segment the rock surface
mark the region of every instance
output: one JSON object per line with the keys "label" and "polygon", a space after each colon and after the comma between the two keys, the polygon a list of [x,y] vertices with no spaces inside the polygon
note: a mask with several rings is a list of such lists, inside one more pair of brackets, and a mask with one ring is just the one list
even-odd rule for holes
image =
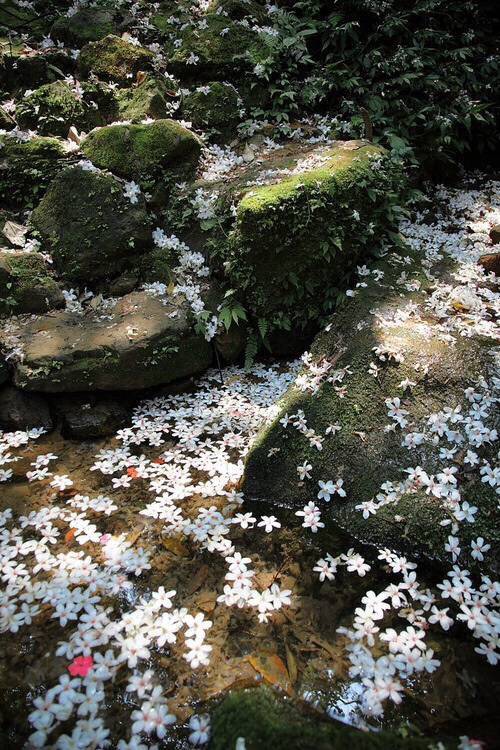
{"label": "rock surface", "polygon": [[20,127],[30,130],[38,129],[39,134],[67,137],[70,126],[74,126],[79,130],[88,130],[101,124],[103,121],[99,111],[85,102],[81,96],[77,96],[65,82],[60,81],[43,85],[26,97],[16,109],[16,117]]}
{"label": "rock surface", "polygon": [[134,390],[166,383],[204,371],[211,363],[212,351],[208,341],[192,332],[188,305],[181,299],[165,304],[144,292],[134,292],[120,299],[114,308],[84,315],[63,311],[25,323],[19,330],[20,343],[24,352],[23,360],[15,364],[13,378],[16,385],[29,391],[56,392],[107,390]]}
{"label": "rock surface", "polygon": [[124,196],[123,184],[111,176],[94,172],[77,167],[70,167],[62,172],[51,184],[44,197],[31,216],[31,223],[40,235],[46,249],[50,251],[56,268],[63,278],[76,283],[88,284],[117,275],[142,252],[151,240],[151,229],[143,197],[139,196],[135,205]]}
{"label": "rock surface", "polygon": [[21,251],[0,251],[0,313],[38,313],[64,306],[64,297],[58,285],[49,271],[46,263],[41,254]]}
{"label": "rock surface", "polygon": [[22,392],[15,388],[10,386],[6,386],[0,392],[0,430],[23,430],[36,427],[42,427],[46,430],[52,430],[53,423],[48,404],[44,398],[36,394],[26,393]]}
{"label": "rock surface", "polygon": [[129,76],[135,76],[139,71],[150,69],[154,57],[153,53],[143,47],[135,45],[115,35],[109,35],[98,41],[88,43],[81,50],[79,61],[80,70],[83,76],[93,74],[102,79],[125,83],[129,82]]}
{"label": "rock surface", "polygon": [[[418,261],[411,263],[409,251],[404,262],[405,277],[420,285],[420,292],[407,293],[407,304],[416,306],[415,320],[402,314],[402,288],[397,281],[403,264],[397,254],[374,266],[385,274],[382,286],[369,276],[366,288],[333,317],[327,331],[318,336],[311,350],[311,358],[298,384],[289,389],[272,424],[265,428],[248,454],[243,485],[244,494],[299,506],[317,498],[318,482],[343,479],[346,498],[335,495],[322,507],[324,520],[330,519],[358,540],[416,555],[448,562],[444,547],[450,528],[439,523],[450,516],[439,498],[417,486],[395,494],[393,500],[365,519],[358,505],[383,497],[382,483],[392,482],[395,487],[407,478],[406,468],[420,466],[430,475],[437,475],[445,464],[430,440],[410,449],[402,444],[406,431],[391,428],[388,401],[398,396],[412,430],[419,433],[429,429],[426,420],[446,407],[457,408],[466,416],[471,407],[463,391],[477,384],[481,375],[492,371],[491,338],[449,336],[438,330],[438,320],[425,308],[427,280]],[[467,565],[477,565],[470,555],[470,542],[478,536],[488,538],[493,548],[484,564],[489,571],[497,569],[500,546],[500,527],[496,513],[497,495],[460,461],[462,500],[479,507],[475,522],[461,527],[462,557]],[[321,438],[321,451],[290,423],[281,424],[283,417],[301,413],[309,431]],[[296,468],[306,460],[314,468],[310,479],[299,481]],[[480,451],[483,458],[492,458],[493,448],[485,444]],[[377,360],[376,347],[387,353],[384,362]],[[373,362],[380,368],[376,378],[369,371]],[[333,435],[327,432],[330,425],[338,425]],[[310,385],[321,371],[315,386]],[[412,384],[401,389],[406,380]]]}
{"label": "rock surface", "polygon": [[65,165],[67,154],[60,140],[52,137],[36,137],[29,141],[22,142],[10,137],[0,137],[0,202],[5,206],[16,208],[33,208],[43,195],[49,184],[55,176]]}
{"label": "rock surface", "polygon": [[85,440],[104,437],[115,434],[129,419],[129,411],[125,405],[116,400],[109,398],[101,399],[96,401],[72,396],[70,399],[61,399],[57,405],[58,412],[62,414],[62,434],[66,437]]}

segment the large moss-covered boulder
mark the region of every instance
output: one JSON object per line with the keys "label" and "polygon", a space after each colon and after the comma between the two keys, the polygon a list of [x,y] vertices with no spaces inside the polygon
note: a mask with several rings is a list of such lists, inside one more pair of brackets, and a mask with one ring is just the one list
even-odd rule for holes
{"label": "large moss-covered boulder", "polygon": [[135,122],[147,119],[166,119],[173,109],[172,104],[176,100],[178,93],[177,88],[165,79],[147,73],[137,84],[117,91],[117,100],[120,120]]}
{"label": "large moss-covered boulder", "polygon": [[[357,730],[334,720],[306,705],[279,697],[268,688],[261,687],[236,691],[227,696],[213,712],[211,718],[211,750],[228,750],[237,747],[237,738],[243,738],[245,750],[260,750],[267,747],[276,750],[353,750],[429,750],[431,740],[420,737],[403,737],[387,731],[373,733]],[[443,748],[452,746],[445,744]]]}
{"label": "large moss-covered boulder", "polygon": [[[333,317],[327,329],[316,338],[303,374],[285,395],[275,419],[261,433],[250,450],[246,465],[243,490],[247,495],[299,505],[316,500],[320,482],[342,480],[346,498],[335,494],[329,503],[322,504],[323,520],[333,522],[361,541],[450,564],[450,557],[444,547],[451,527],[440,522],[455,520],[442,498],[417,479],[410,481],[407,469],[421,466],[428,476],[436,477],[445,469],[453,466],[462,500],[478,508],[474,523],[460,524],[461,564],[478,567],[471,555],[471,541],[481,536],[493,546],[481,565],[489,572],[499,569],[500,530],[495,489],[481,481],[480,463],[473,467],[463,461],[468,447],[494,463],[494,445],[487,441],[478,449],[466,439],[466,425],[475,419],[473,407],[465,391],[469,388],[487,394],[480,377],[492,372],[491,339],[442,334],[439,315],[434,316],[426,306],[426,279],[419,259],[412,259],[410,251],[396,254],[376,264],[376,273],[365,278],[366,288]],[[455,446],[446,440],[447,429],[462,433],[462,443],[450,458],[439,451]],[[301,482],[296,469],[306,461],[312,466],[310,478]],[[303,411],[302,432],[283,416],[295,415]],[[391,415],[400,411],[406,423],[402,429]],[[445,419],[446,432],[433,431],[432,425]],[[484,424],[494,427],[491,409],[483,415]],[[404,285],[420,287],[420,291],[408,293]],[[314,436],[319,436],[321,450],[315,445]]]}
{"label": "large moss-covered boulder", "polygon": [[14,208],[32,208],[43,195],[48,185],[59,171],[65,166],[67,154],[61,142],[57,138],[43,137],[36,137],[28,141],[19,141],[13,137],[0,137],[0,204]]}
{"label": "large moss-covered boulder", "polygon": [[202,130],[211,136],[227,138],[234,137],[237,126],[242,120],[243,103],[235,87],[230,83],[210,82],[195,89],[184,97],[182,110],[184,119],[191,121],[195,128]]}
{"label": "large moss-covered boulder", "polygon": [[44,197],[31,216],[31,224],[43,240],[44,248],[51,252],[55,266],[62,277],[77,284],[91,284],[102,279],[108,279],[133,263],[151,241],[151,229],[143,196],[138,196],[134,205],[125,197],[123,184],[112,176],[98,173],[75,166],[65,170],[53,181]]}
{"label": "large moss-covered boulder", "polygon": [[53,135],[66,137],[71,126],[75,126],[79,130],[87,130],[103,123],[99,111],[89,105],[79,96],[63,81],[55,81],[55,82],[43,85],[23,99],[16,109],[17,121],[22,128],[29,129],[37,129],[42,135]]}
{"label": "large moss-covered boulder", "polygon": [[109,35],[98,41],[88,43],[82,48],[79,59],[79,64],[82,75],[86,76],[93,74],[104,80],[110,80],[122,83],[129,82],[139,71],[150,69],[154,58],[153,53],[143,47],[135,45],[115,35]]}
{"label": "large moss-covered boulder", "polygon": [[201,150],[201,142],[195,135],[174,120],[158,120],[147,124],[113,125],[98,129],[90,133],[82,143],[82,150],[94,164],[123,177],[131,178],[154,172],[163,173],[167,170],[177,174],[193,172]]}
{"label": "large moss-covered boulder", "polygon": [[399,175],[385,159],[379,147],[360,141],[345,141],[327,147],[291,148],[269,154],[244,170],[219,190],[235,207],[235,222],[227,237],[221,237],[220,254],[233,289],[237,289],[254,315],[265,320],[269,328],[303,327],[311,320],[315,320],[333,310],[339,293],[356,263],[370,255],[376,243],[382,244],[388,233],[395,228],[393,205],[397,200],[395,189]]}
{"label": "large moss-covered boulder", "polygon": [[95,7],[88,8],[82,7],[77,12],[67,16],[62,16],[56,20],[51,29],[51,37],[55,40],[63,42],[67,46],[80,47],[90,42],[98,41],[104,37],[114,33],[118,27],[112,9]]}
{"label": "large moss-covered boulder", "polygon": [[[204,15],[202,27],[190,24],[180,31],[176,26],[172,27],[171,39],[166,43],[165,48],[169,61],[169,71],[185,77],[235,80],[246,71],[251,70],[258,61],[267,57],[269,53],[267,35],[254,30],[249,26],[235,22],[223,15],[215,13],[208,13]],[[183,43],[179,46],[176,42],[179,38]]]}
{"label": "large moss-covered boulder", "polygon": [[134,292],[120,299],[114,308],[107,309],[105,315],[98,309],[85,315],[64,311],[41,317],[19,328],[19,341],[24,353],[23,361],[15,364],[14,379],[17,386],[28,390],[50,392],[139,389],[166,383],[202,372],[210,365],[212,358],[211,346],[204,338],[192,331],[190,307],[185,298],[161,299],[142,292]]}
{"label": "large moss-covered boulder", "polygon": [[40,313],[55,308],[64,306],[64,296],[49,270],[46,262],[40,254],[32,252],[16,251],[0,251],[0,313]]}

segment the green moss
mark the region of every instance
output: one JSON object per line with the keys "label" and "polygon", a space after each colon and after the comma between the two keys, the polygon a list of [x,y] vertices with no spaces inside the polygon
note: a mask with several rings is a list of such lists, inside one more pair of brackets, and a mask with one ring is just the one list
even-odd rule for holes
{"label": "green moss", "polygon": [[168,85],[166,80],[147,74],[143,81],[138,85],[128,89],[123,89],[117,92],[120,120],[140,121],[147,118],[158,119],[166,118],[171,110],[171,106],[177,95],[177,91],[172,85]]}
{"label": "green moss", "polygon": [[171,271],[173,259],[169,250],[164,248],[157,248],[146,255],[141,259],[140,268],[140,274],[143,281],[149,283],[159,281],[167,284],[172,280],[172,275]]}
{"label": "green moss", "polygon": [[403,738],[394,733],[386,732],[368,733],[353,729],[343,724],[329,720],[323,715],[306,706],[302,706],[303,712],[291,701],[279,698],[268,689],[261,687],[232,693],[215,709],[211,717],[212,738],[210,746],[211,750],[227,750],[235,748],[238,737],[244,738],[246,750],[259,750],[271,748],[275,750],[344,750],[348,747],[352,750],[428,750],[431,741],[419,737]]}
{"label": "green moss", "polygon": [[225,138],[229,138],[235,135],[237,126],[241,122],[240,110],[244,107],[237,91],[233,85],[227,83],[211,82],[205,86],[199,87],[186,96],[183,103],[183,112],[184,118],[192,122],[193,126],[206,132],[210,135],[221,135]]}
{"label": "green moss", "polygon": [[137,125],[113,125],[95,131],[89,134],[82,144],[82,151],[98,166],[125,177],[136,177],[140,175],[166,169],[176,172],[192,171],[196,164],[201,148],[201,143],[198,138],[177,122],[170,120],[158,120],[154,123]]}
{"label": "green moss", "polygon": [[138,71],[150,69],[154,58],[153,53],[144,48],[130,43],[114,35],[109,35],[98,41],[88,43],[82,48],[79,59],[80,72],[86,77],[92,73],[105,80],[111,80],[124,83],[130,80],[130,76],[135,76]]}
{"label": "green moss", "polygon": [[61,81],[56,81],[42,86],[21,101],[16,110],[17,121],[22,128],[29,129],[37,129],[42,135],[58,135],[66,137],[70,126],[74,125],[79,129],[88,129],[103,123],[98,111],[79,99],[67,84]]}
{"label": "green moss", "polygon": [[13,0],[3,0],[0,6],[0,27],[4,27],[12,31],[18,30],[24,32],[28,31],[36,37],[46,33],[50,27],[51,21],[50,13],[47,15],[47,8],[40,8],[37,10],[27,7],[22,7]]}
{"label": "green moss", "polygon": [[61,16],[53,25],[51,29],[51,37],[56,40],[64,42],[68,46],[75,46],[79,47],[89,42],[98,41],[107,35],[113,34],[116,29],[113,11],[105,8],[93,8],[82,8],[71,16]]}
{"label": "green moss", "polygon": [[[232,286],[242,292],[251,311],[277,327],[288,328],[299,324],[303,326],[333,310],[339,292],[356,263],[368,254],[377,242],[381,245],[388,231],[395,227],[390,207],[397,197],[394,190],[399,174],[389,166],[378,169],[373,168],[373,157],[381,156],[381,150],[371,145],[362,145],[352,150],[333,149],[322,154],[327,161],[319,167],[285,178],[274,184],[246,189],[237,205],[236,224],[227,241],[222,242],[221,253]],[[359,221],[353,219],[353,210],[359,213]]]}
{"label": "green moss", "polygon": [[53,182],[42,200],[31,216],[31,223],[38,232],[52,255],[58,272],[66,279],[78,283],[89,284],[102,278],[109,279],[134,262],[151,239],[151,230],[143,199],[134,206],[123,196],[123,185],[112,177],[73,167],[63,171]]}
{"label": "green moss", "polygon": [[0,129],[6,130],[10,130],[15,127],[15,122],[13,118],[9,115],[3,107],[0,107]]}
{"label": "green moss", "polygon": [[67,155],[60,141],[55,138],[43,137],[38,137],[26,142],[19,142],[9,137],[0,137],[0,201],[3,205],[15,208],[32,208],[44,193],[49,183],[65,164],[65,160]]}
{"label": "green moss", "polygon": [[63,306],[64,298],[57,284],[50,274],[42,256],[36,253],[19,252],[13,253],[0,252],[0,313],[38,313]]}
{"label": "green moss", "polygon": [[[175,74],[198,77],[200,74],[214,78],[226,78],[233,80],[241,75],[243,71],[251,69],[254,64],[254,60],[266,57],[268,52],[265,36],[233,22],[227,17],[208,12],[204,17],[207,23],[206,28],[200,29],[189,27],[177,34],[182,40],[182,47],[174,47],[175,33],[171,42],[167,42],[166,49],[169,60],[169,69]],[[193,53],[198,59],[195,66],[188,61]]]}

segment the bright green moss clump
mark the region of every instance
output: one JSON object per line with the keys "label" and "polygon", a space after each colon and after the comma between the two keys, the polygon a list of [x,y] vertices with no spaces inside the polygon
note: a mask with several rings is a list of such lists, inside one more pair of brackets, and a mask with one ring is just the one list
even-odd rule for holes
{"label": "bright green moss clump", "polygon": [[43,85],[28,96],[24,98],[17,108],[16,115],[19,125],[26,129],[37,129],[42,135],[57,135],[66,137],[70,126],[74,125],[79,129],[87,129],[92,128],[102,123],[102,119],[97,110],[90,106],[75,94],[67,84],[61,81],[55,82]]}
{"label": "bright green moss clump", "polygon": [[288,701],[279,699],[269,688],[253,688],[232,693],[216,708],[211,717],[212,737],[210,746],[211,750],[233,750],[239,737],[244,738],[246,750],[337,750],[428,750],[430,741],[423,738],[403,738],[394,733],[387,732],[367,733],[327,719],[315,713],[309,717],[300,713],[295,705]]}
{"label": "bright green moss clump", "polygon": [[122,89],[117,92],[117,96],[119,111],[119,119],[123,120],[138,121],[148,118],[161,119],[168,116],[172,102],[176,100],[177,90],[167,84],[167,80],[148,74],[140,84],[126,89]]}
{"label": "bright green moss clump", "polygon": [[196,163],[201,149],[201,143],[197,137],[177,122],[170,120],[158,120],[154,123],[131,125],[114,125],[99,129],[89,134],[82,145],[82,149],[92,162],[101,168],[109,170],[118,175],[130,178],[155,171],[168,169],[176,172],[192,170]]}
{"label": "bright green moss clump", "polygon": [[79,64],[82,75],[87,76],[93,73],[100,78],[125,83],[139,71],[150,69],[154,57],[153,53],[142,47],[134,45],[115,35],[109,35],[98,41],[89,43],[82,48],[79,60]]}

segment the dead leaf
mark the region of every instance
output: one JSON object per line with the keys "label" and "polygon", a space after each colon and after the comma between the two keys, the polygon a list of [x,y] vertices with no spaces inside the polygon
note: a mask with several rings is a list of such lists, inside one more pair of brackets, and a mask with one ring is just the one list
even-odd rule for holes
{"label": "dead leaf", "polygon": [[75,126],[72,125],[69,129],[67,138],[71,141],[78,145],[82,142],[82,138],[79,134]]}
{"label": "dead leaf", "polygon": [[140,536],[141,536],[143,529],[140,529],[128,535],[127,540],[130,544],[132,546],[136,543]]}
{"label": "dead leaf", "polygon": [[170,538],[166,538],[162,540],[163,547],[173,554],[180,557],[184,557],[189,554],[188,550],[181,542],[178,538],[172,537]]}
{"label": "dead leaf", "polygon": [[186,590],[187,595],[191,595],[200,588],[207,578],[209,573],[209,569],[207,565],[202,565],[197,571],[187,585]]}
{"label": "dead leaf", "polygon": [[294,655],[289,645],[285,641],[285,650],[287,666],[288,672],[292,686],[297,681],[298,673],[297,663]]}
{"label": "dead leaf", "polygon": [[208,592],[206,593],[202,593],[200,597],[198,598],[196,603],[198,608],[204,612],[208,614],[212,612],[215,608],[217,599],[217,592]]}
{"label": "dead leaf", "polygon": [[75,536],[76,530],[77,529],[71,528],[65,535],[65,542],[68,543],[72,542]]}
{"label": "dead leaf", "polygon": [[289,696],[293,695],[293,689],[291,683],[289,674],[285,665],[280,657],[276,654],[268,652],[262,652],[247,657],[248,661],[252,666],[269,684],[279,687],[286,692]]}

